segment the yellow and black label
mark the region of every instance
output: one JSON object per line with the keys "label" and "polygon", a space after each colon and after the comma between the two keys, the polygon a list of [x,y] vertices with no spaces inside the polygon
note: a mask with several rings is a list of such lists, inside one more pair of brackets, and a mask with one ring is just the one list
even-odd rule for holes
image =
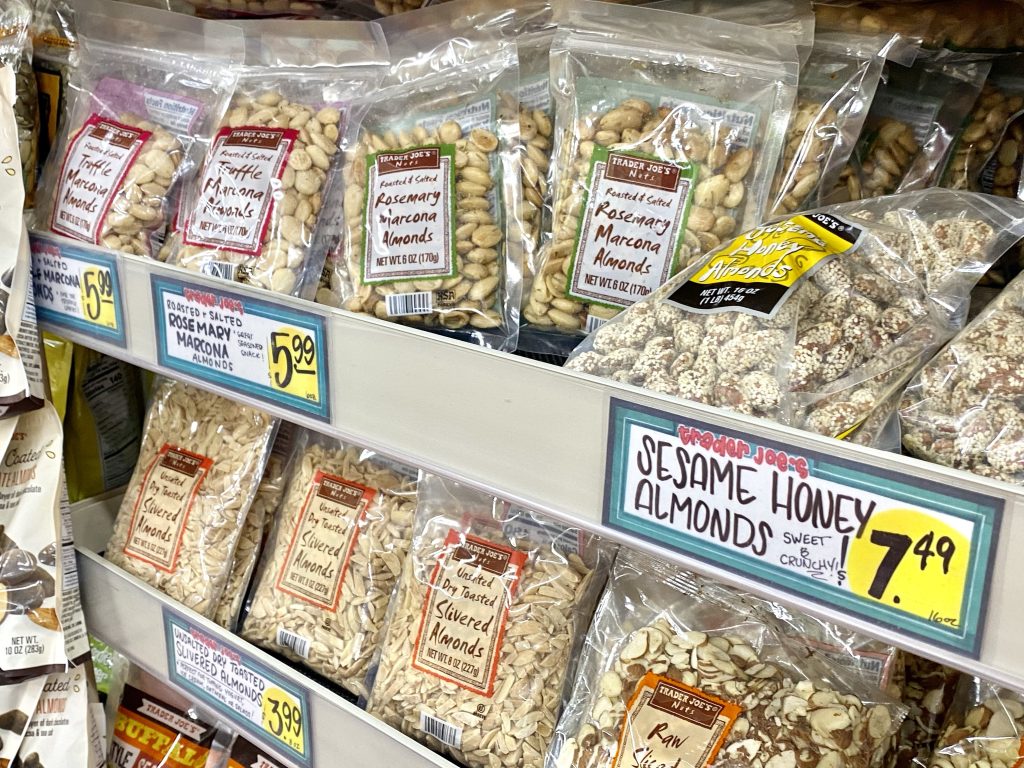
{"label": "yellow and black label", "polygon": [[830,260],[855,248],[862,233],[861,229],[840,218],[822,213],[811,213],[760,226],[739,236],[718,251],[669,296],[669,300],[688,310],[703,313],[737,311],[764,317],[771,317],[785,301],[801,281]]}

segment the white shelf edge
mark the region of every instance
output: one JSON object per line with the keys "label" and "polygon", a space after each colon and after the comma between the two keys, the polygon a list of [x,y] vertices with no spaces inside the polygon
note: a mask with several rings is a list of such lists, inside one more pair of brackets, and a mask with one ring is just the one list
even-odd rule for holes
{"label": "white shelf edge", "polygon": [[[1024,550],[1024,489],[911,458],[871,449],[697,404],[687,403],[525,359],[482,349],[444,337],[211,278],[146,259],[117,254],[118,267],[124,296],[128,343],[126,348],[60,327],[42,325],[78,343],[159,373],[164,372],[157,363],[150,274],[185,277],[197,286],[230,291],[324,317],[327,331],[332,404],[330,425],[277,408],[208,382],[170,373],[210,391],[261,407],[293,422],[405,460],[410,463],[670,559],[686,567],[850,627],[963,670],[1024,691],[1024,658],[1019,639],[1024,636],[1024,614],[1017,607],[1017,597],[1024,589],[1024,573],[1011,562],[1012,553]],[[664,549],[605,527],[602,522],[608,406],[611,396],[747,434],[862,463],[893,473],[1003,497],[1007,500],[994,563],[980,660],[910,637],[894,634],[875,624],[767,584],[754,583],[729,570]],[[75,242],[75,247],[100,250]]]}

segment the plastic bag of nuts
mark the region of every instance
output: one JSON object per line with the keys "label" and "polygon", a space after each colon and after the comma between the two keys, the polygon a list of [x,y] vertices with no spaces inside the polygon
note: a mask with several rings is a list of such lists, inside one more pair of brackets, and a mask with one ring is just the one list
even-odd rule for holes
{"label": "plastic bag of nuts", "polygon": [[532,513],[438,477],[426,476],[420,483],[413,544],[396,593],[367,710],[395,728],[471,768],[540,768],[555,728],[566,682],[571,679],[573,660],[605,576],[613,548],[581,530],[544,522]]}
{"label": "plastic bag of nuts", "polygon": [[688,262],[761,218],[781,150],[785,124],[795,94],[798,60],[792,36],[684,14],[581,0],[567,4],[551,49],[553,93],[556,105],[552,231],[542,247],[538,277],[534,281],[523,318],[531,325],[574,336],[592,329],[646,295]]}
{"label": "plastic bag of nuts", "polygon": [[123,500],[104,557],[206,617],[213,617],[228,578],[242,525],[253,499],[276,427],[276,420],[254,408],[202,391],[184,383],[164,379],[157,385],[147,417],[139,460]]}
{"label": "plastic bag of nuts", "polygon": [[246,21],[247,63],[240,71],[237,89],[194,185],[190,185],[182,231],[172,236],[168,263],[278,292],[311,298],[321,273],[329,243],[326,212],[332,205],[331,195],[340,162],[339,146],[344,104],[371,91],[383,77],[388,63],[384,39],[377,24],[339,21],[291,21],[283,28],[279,21]]}
{"label": "plastic bag of nuts", "polygon": [[1020,764],[1022,746],[1024,742],[1024,695],[963,674],[957,689],[956,694],[930,762],[930,768],[1013,768]]}
{"label": "plastic bag of nuts", "polygon": [[231,26],[156,9],[100,0],[86,0],[78,5],[79,63],[69,84],[68,114],[55,151],[51,152],[39,186],[48,193],[37,202],[38,221],[58,234],[137,255],[153,255],[152,237],[166,227],[169,194],[189,168],[201,157],[235,85],[235,67],[241,63],[244,45],[241,31]]}
{"label": "plastic bag of nuts", "polygon": [[303,433],[297,440],[287,491],[279,508],[275,528],[263,555],[241,631],[244,638],[302,664],[355,694],[366,696],[366,670],[379,646],[384,627],[387,607],[409,547],[416,504],[417,470],[391,462],[371,452],[312,433]]}
{"label": "plastic bag of nuts", "polygon": [[0,64],[9,66],[15,71],[17,99],[14,105],[25,193],[25,208],[32,208],[36,179],[39,126],[39,112],[37,88],[31,62],[31,42],[28,35],[33,10],[21,0],[14,0],[0,9]]}
{"label": "plastic bag of nuts", "polygon": [[892,422],[902,387],[929,355],[963,326],[971,288],[998,256],[1024,232],[1019,204],[969,193],[934,189],[831,207],[758,227],[716,250],[586,339],[574,352],[566,367],[663,393],[771,419],[819,433],[874,444]]}
{"label": "plastic bag of nuts", "polygon": [[515,41],[504,37],[497,22],[505,11],[493,5],[488,13],[469,13],[461,3],[389,18],[382,23],[394,64],[383,88],[361,105],[361,119],[352,118],[346,131],[344,175],[344,250],[335,263],[329,289],[318,291],[318,302],[339,304],[346,309],[433,330],[444,330],[473,342],[510,351],[516,347],[521,269],[508,245],[511,218],[518,213],[520,189],[515,150],[519,124],[515,95],[519,83]]}
{"label": "plastic bag of nuts", "polygon": [[905,678],[900,698],[908,710],[908,715],[902,724],[896,749],[891,756],[890,765],[894,768],[927,768],[962,674],[959,671],[909,653],[904,653]]}
{"label": "plastic bag of nuts", "polygon": [[[880,768],[891,737],[905,713],[900,706],[855,677],[849,679],[777,632],[771,619],[731,589],[698,578],[664,562],[632,551],[621,552],[586,639],[573,692],[549,753],[548,768],[606,768],[639,764],[656,765],[785,767],[816,766]],[[697,709],[706,715],[698,719],[691,715]]]}

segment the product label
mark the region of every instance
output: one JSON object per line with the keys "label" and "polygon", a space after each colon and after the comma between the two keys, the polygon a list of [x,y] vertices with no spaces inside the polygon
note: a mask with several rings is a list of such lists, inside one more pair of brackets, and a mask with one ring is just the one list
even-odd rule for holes
{"label": "product label", "polygon": [[911,126],[916,140],[920,146],[925,143],[931,133],[937,115],[942,103],[941,99],[918,93],[900,90],[892,87],[879,88],[871,104],[871,123],[876,126],[878,118],[887,118],[905,123]]}
{"label": "product label", "polygon": [[452,226],[455,221],[454,170],[454,147],[449,145],[423,147],[402,152],[383,152],[369,155],[362,280],[367,283],[376,284],[407,280],[455,276],[457,272]]}
{"label": "product label", "polygon": [[126,685],[117,713],[108,756],[108,764],[120,768],[147,768],[152,765],[167,768],[199,768],[205,766],[215,732],[209,725],[190,717],[185,713],[155,700],[141,691]]}
{"label": "product label", "polygon": [[190,135],[205,112],[203,104],[198,100],[181,94],[162,91],[140,85],[136,83],[114,77],[105,77],[98,82],[93,91],[95,102],[107,105],[114,112],[141,115],[175,133]]}
{"label": "product label", "polygon": [[578,300],[625,308],[645,296],[667,280],[676,268],[679,242],[685,230],[696,167],[689,163],[667,163],[638,153],[610,151],[602,147],[595,147],[593,154],[584,216],[577,234],[569,277],[569,294]]}
{"label": "product label", "polygon": [[219,248],[248,255],[258,255],[266,235],[276,191],[298,133],[295,129],[246,127],[220,129],[209,153],[192,210],[185,229],[184,240],[188,245]]}
{"label": "product label", "polygon": [[130,377],[132,373],[127,364],[114,358],[101,356],[90,362],[81,381],[81,391],[95,423],[95,433],[98,441],[100,468],[104,490],[120,487],[129,481],[138,457],[141,436],[140,411]]}
{"label": "product label", "polygon": [[226,768],[290,768],[287,764],[270,755],[264,750],[241,736],[237,736],[234,741]]}
{"label": "product label", "polygon": [[36,765],[46,767],[59,765],[63,768],[89,768],[90,734],[88,695],[84,669],[80,667],[69,671],[48,676],[21,745],[19,754],[25,756],[35,753],[39,759]]}
{"label": "product label", "polygon": [[492,696],[499,654],[509,608],[527,558],[526,553],[451,529],[447,536],[444,549],[432,573],[413,656],[413,667],[486,697]]}
{"label": "product label", "polygon": [[163,571],[171,572],[175,570],[184,531],[193,502],[204,479],[214,463],[213,459],[164,444],[146,471],[134,509],[123,551],[127,555],[144,561]]}
{"label": "product label", "polygon": [[712,257],[670,295],[668,300],[689,311],[707,314],[736,311],[763,317],[771,317],[801,282],[833,258],[855,248],[862,233],[859,228],[837,217],[821,213],[812,213],[761,226],[736,238]]}
{"label": "product label", "polygon": [[653,673],[647,673],[640,681],[629,703],[620,732],[617,754],[611,768],[631,768],[635,766],[663,766],[681,768],[702,768],[712,763],[741,711],[739,706],[709,695],[697,689]]}
{"label": "product label", "polygon": [[826,658],[831,664],[863,676],[878,688],[885,689],[892,678],[892,667],[896,659],[896,652],[888,653],[857,648],[851,648],[806,637],[802,641]]}
{"label": "product label", "polygon": [[726,142],[730,150],[750,146],[757,129],[758,117],[756,113],[743,110],[731,109],[712,104],[706,104],[691,100],[672,97],[663,97],[660,101],[660,106],[685,114],[687,123],[713,128],[715,134]]}
{"label": "product label", "polygon": [[538,109],[547,112],[551,107],[550,84],[550,77],[546,74],[530,80],[521,80],[516,94],[521,107],[529,109]]}
{"label": "product label", "polygon": [[375,490],[326,473],[318,469],[315,473],[290,541],[288,551],[276,584],[277,589],[314,605],[332,612],[336,610],[341,594],[341,589],[362,520],[375,495]]}
{"label": "product label", "polygon": [[128,170],[151,133],[124,125],[115,121],[92,115],[70,144],[61,171],[51,222],[51,230],[69,237],[98,244],[102,233],[101,226]]}

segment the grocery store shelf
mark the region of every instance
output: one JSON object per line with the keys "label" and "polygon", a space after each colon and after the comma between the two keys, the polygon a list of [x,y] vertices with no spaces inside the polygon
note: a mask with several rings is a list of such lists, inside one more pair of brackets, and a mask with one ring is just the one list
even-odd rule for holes
{"label": "grocery store shelf", "polygon": [[[1015,487],[900,456],[837,441],[707,407],[682,402],[375,320],[257,291],[134,257],[116,256],[126,331],[124,347],[104,334],[57,324],[44,316],[42,325],[77,342],[155,371],[167,371],[158,363],[152,280],[179,278],[198,288],[273,304],[323,323],[326,369],[329,373],[329,420],[298,412],[286,405],[272,405],[208,377],[171,373],[215,392],[260,405],[292,421],[359,443],[563,519],[580,524],[643,549],[659,552],[690,568],[898,644],[913,651],[1024,690],[1024,614],[1015,603],[1024,590],[1024,573],[1010,559],[1024,548],[1024,493]],[[668,548],[658,536],[642,536],[608,524],[604,511],[611,425],[610,408],[614,399],[713,427],[755,443],[768,443],[853,466],[880,477],[985,495],[1003,507],[991,532],[986,609],[978,617],[980,642],[974,652],[964,652],[850,612],[838,602],[810,598],[770,578],[755,582],[725,561]],[[161,597],[83,553],[83,572],[90,625],[115,633],[108,610],[125,617],[157,612]],[[134,622],[116,630],[112,645],[140,643],[159,627],[138,631]],[[114,589],[116,598],[94,605],[89,597]]]}

